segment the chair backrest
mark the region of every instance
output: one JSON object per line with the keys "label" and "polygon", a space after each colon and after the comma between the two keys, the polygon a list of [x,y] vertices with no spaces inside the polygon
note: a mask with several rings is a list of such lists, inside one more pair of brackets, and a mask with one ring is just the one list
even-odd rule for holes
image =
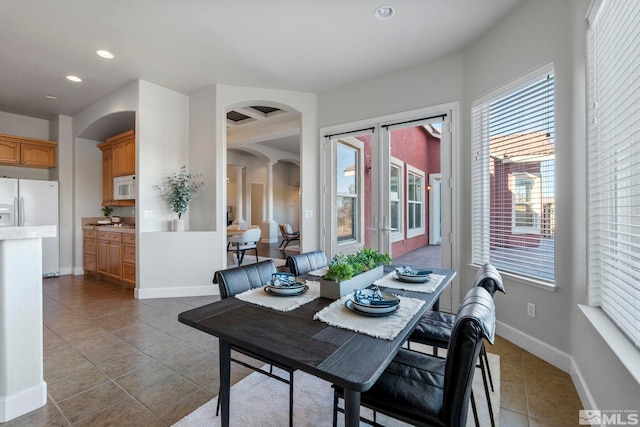
{"label": "chair backrest", "polygon": [[442,420],[446,426],[465,426],[474,373],[484,337],[493,342],[495,327],[495,306],[492,296],[482,287],[471,288],[465,297],[458,310],[452,332],[447,353],[444,382],[444,400]]}
{"label": "chair backrest", "polygon": [[221,299],[232,297],[237,294],[248,290],[264,286],[270,282],[273,273],[277,272],[276,266],[271,259],[257,263],[224,270],[216,271],[214,275],[213,282],[218,284],[220,292]]}
{"label": "chair backrest", "polygon": [[229,241],[240,243],[248,243],[259,242],[261,235],[261,228],[251,228],[238,235],[229,238]]}
{"label": "chair backrest", "polygon": [[285,224],[284,227],[286,233],[289,234],[293,234],[293,230],[290,224]]}
{"label": "chair backrest", "polygon": [[479,286],[483,287],[493,296],[497,290],[503,293],[506,293],[502,279],[501,275],[498,271],[491,263],[486,263],[481,266],[474,280],[473,287]]}
{"label": "chair backrest", "polygon": [[286,265],[289,269],[290,272],[296,276],[300,276],[314,270],[319,269],[328,265],[327,259],[325,253],[321,250],[303,253],[297,255],[287,256]]}
{"label": "chair backrest", "polygon": [[279,224],[279,228],[282,236],[285,237],[286,237],[286,232],[285,225],[283,224]]}

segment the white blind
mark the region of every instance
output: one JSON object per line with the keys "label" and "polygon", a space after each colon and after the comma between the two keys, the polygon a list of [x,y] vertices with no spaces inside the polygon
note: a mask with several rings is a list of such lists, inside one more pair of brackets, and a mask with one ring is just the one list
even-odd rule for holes
{"label": "white blind", "polygon": [[636,346],[640,348],[640,3],[636,0],[600,1],[593,9],[589,18],[588,42],[589,48],[588,66],[589,98],[590,109],[588,183],[589,210],[588,227],[589,296],[591,305],[600,305],[606,314],[614,321]]}
{"label": "white blind", "polygon": [[472,262],[476,264],[490,262],[502,271],[544,282],[553,283],[555,279],[555,174],[554,75],[551,65],[538,70],[474,103],[472,107],[472,176]]}

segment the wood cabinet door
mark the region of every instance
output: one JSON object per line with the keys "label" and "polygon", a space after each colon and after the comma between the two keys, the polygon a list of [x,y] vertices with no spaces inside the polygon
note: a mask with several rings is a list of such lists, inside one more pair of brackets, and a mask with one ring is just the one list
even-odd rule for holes
{"label": "wood cabinet door", "polygon": [[134,175],[136,172],[135,142],[135,136],[134,136],[122,142],[122,175]]}
{"label": "wood cabinet door", "polygon": [[121,258],[121,244],[117,243],[109,242],[108,247],[108,274],[114,278],[121,279],[122,275]]}
{"label": "wood cabinet door", "polygon": [[0,163],[9,164],[18,164],[20,161],[20,144],[15,142],[7,141],[0,140]]}
{"label": "wood cabinet door", "polygon": [[123,176],[124,166],[124,148],[121,142],[113,144],[112,150],[113,154],[113,159],[112,176],[115,177]]}
{"label": "wood cabinet door", "polygon": [[113,201],[114,192],[113,181],[113,150],[109,148],[102,151],[102,182],[103,200],[103,204],[108,203]]}
{"label": "wood cabinet door", "polygon": [[50,146],[40,145],[25,143],[21,143],[21,163],[26,166],[35,167],[52,168],[56,166],[56,146]]}
{"label": "wood cabinet door", "polygon": [[96,268],[98,272],[108,274],[108,262],[109,242],[103,241],[97,241],[96,245],[97,251],[97,264]]}

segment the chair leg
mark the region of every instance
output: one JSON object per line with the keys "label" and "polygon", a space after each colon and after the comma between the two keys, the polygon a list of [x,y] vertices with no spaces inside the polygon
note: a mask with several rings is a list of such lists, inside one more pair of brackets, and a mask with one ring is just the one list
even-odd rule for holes
{"label": "chair leg", "polygon": [[289,427],[293,427],[293,421],[294,409],[293,404],[294,382],[294,372],[290,372],[289,387],[290,391],[289,396]]}
{"label": "chair leg", "polygon": [[489,380],[489,381],[492,393],[493,392],[495,391],[493,383],[487,353],[485,347],[483,343],[481,350],[481,358],[484,357],[485,364],[487,373]]}
{"label": "chair leg", "polygon": [[471,395],[470,397],[472,409],[472,412],[474,417],[475,425],[476,427],[480,427],[475,400],[474,396],[473,391],[471,391]]}
{"label": "chair leg", "polygon": [[490,417],[491,427],[495,427],[495,423],[494,416],[492,408],[491,398],[488,386],[486,372],[485,364],[482,357],[479,357],[481,373],[482,373],[483,384],[487,401],[487,405]]}
{"label": "chair leg", "polygon": [[221,404],[220,399],[220,388],[219,390],[218,399],[216,409],[216,417],[219,416],[219,412]]}
{"label": "chair leg", "polygon": [[334,388],[334,394],[333,413],[333,427],[337,427],[337,421],[338,405],[339,401],[337,392]]}

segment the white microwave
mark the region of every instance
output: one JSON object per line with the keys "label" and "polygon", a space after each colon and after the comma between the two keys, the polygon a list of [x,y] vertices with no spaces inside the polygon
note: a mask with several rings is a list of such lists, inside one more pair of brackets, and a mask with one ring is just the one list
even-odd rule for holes
{"label": "white microwave", "polygon": [[130,175],[126,176],[114,177],[114,200],[128,200],[135,199],[135,194],[136,190],[135,183],[135,175]]}

